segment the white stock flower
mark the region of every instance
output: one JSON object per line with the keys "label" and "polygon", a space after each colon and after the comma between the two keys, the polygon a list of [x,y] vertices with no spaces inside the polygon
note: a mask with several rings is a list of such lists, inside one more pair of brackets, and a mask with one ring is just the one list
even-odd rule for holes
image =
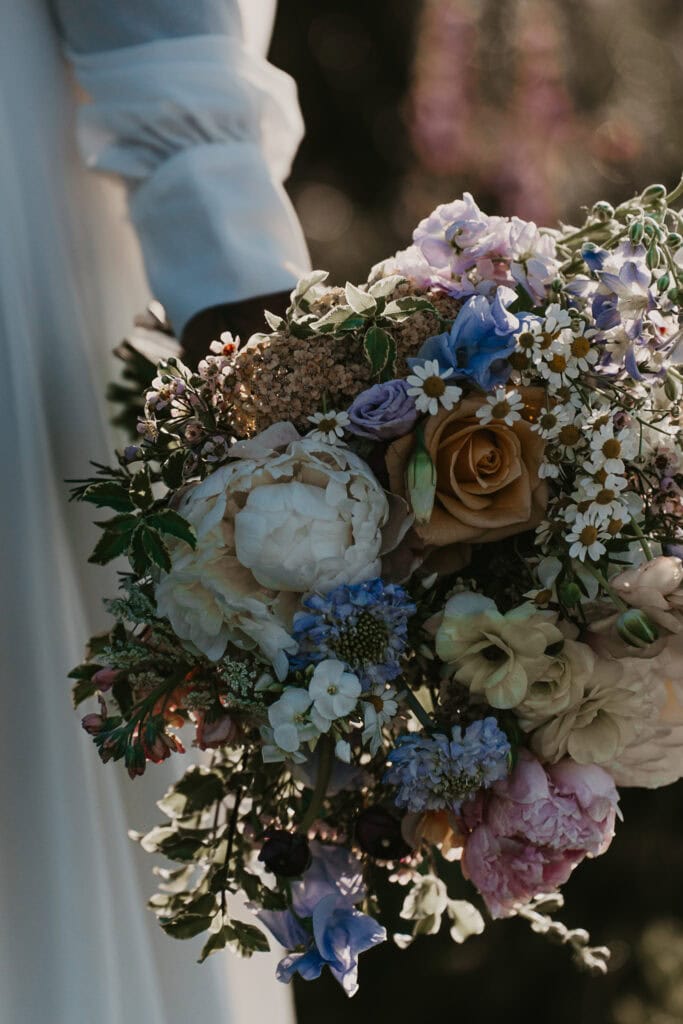
{"label": "white stock flower", "polygon": [[272,662],[279,679],[284,679],[288,670],[288,656],[298,648],[288,631],[298,602],[294,594],[358,582],[378,575],[382,527],[388,519],[388,502],[382,489],[363,461],[350,451],[306,438],[292,442],[283,453],[235,460],[185,492],[177,511],[195,527],[198,543],[194,550],[181,540],[170,542],[171,573],[162,573],[156,589],[157,611],[168,618],[178,637],[192,644],[213,661],[222,657],[229,642],[247,650],[257,648]]}
{"label": "white stock flower", "polygon": [[281,696],[268,710],[268,717],[273,733],[274,743],[282,750],[288,753],[296,752],[303,742],[316,738],[321,730],[312,722],[309,712],[313,699],[306,690],[296,687],[286,687]]}
{"label": "white stock flower", "polygon": [[321,662],[316,666],[309,684],[308,692],[313,705],[312,718],[321,732],[326,732],[333,722],[350,714],[355,708],[362,689],[359,679],[356,675],[348,671],[344,663],[335,659],[328,659]]}

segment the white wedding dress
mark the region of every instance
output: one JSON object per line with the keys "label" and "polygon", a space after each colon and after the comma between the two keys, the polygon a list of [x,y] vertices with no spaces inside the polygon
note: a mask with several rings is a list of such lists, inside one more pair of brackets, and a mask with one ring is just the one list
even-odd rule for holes
{"label": "white wedding dress", "polygon": [[[105,572],[85,565],[95,534],[84,508],[66,505],[64,479],[87,475],[89,458],[107,461],[111,447],[102,392],[111,370],[108,353],[149,297],[139,249],[126,220],[125,196],[119,184],[86,172],[75,148],[74,88],[46,0],[3,0],[0,45],[0,366],[3,382],[0,404],[0,652],[2,659],[0,722],[0,1021],[4,1024],[184,1024],[190,1018],[209,1024],[286,1023],[292,1020],[291,993],[274,980],[274,958],[256,957],[247,963],[219,953],[200,967],[195,962],[200,940],[183,944],[165,936],[143,903],[154,887],[150,861],[126,836],[127,828],[143,829],[160,819],[154,803],[181,764],[151,770],[132,783],[118,764],[103,766],[70,705],[66,672],[81,659],[83,640],[104,622],[99,598],[112,583]],[[145,1],[55,0],[80,86],[90,94],[80,127],[83,152],[94,166],[119,174],[133,190],[130,205],[156,295],[170,306],[177,328],[199,308],[253,294],[287,288],[307,256],[279,182],[296,145],[298,110],[287,79],[281,93],[286,110],[269,136],[278,144],[270,155],[264,135],[271,71],[255,50],[269,38],[269,4],[247,0],[246,42],[192,31],[159,41],[154,18],[184,4]],[[137,7],[146,21],[141,46],[116,40],[106,54],[80,44],[79,31],[111,31],[107,22]],[[246,112],[237,108],[240,88],[260,97]],[[233,2],[214,0],[208,5],[228,12],[239,32]],[[185,18],[198,20],[203,3],[193,1]],[[149,129],[162,109],[167,117],[156,135]],[[162,94],[165,80],[177,91],[168,103]],[[239,69],[241,86],[229,79],[228,66]]]}

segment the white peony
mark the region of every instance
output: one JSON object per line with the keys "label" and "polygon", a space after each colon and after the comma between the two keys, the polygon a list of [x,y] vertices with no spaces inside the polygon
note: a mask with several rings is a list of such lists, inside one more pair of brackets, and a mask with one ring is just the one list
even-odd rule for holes
{"label": "white peony", "polygon": [[259,649],[272,663],[278,678],[284,679],[288,669],[288,655],[298,648],[289,631],[299,592],[331,589],[340,582],[353,583],[378,575],[382,528],[389,518],[389,506],[383,490],[364,463],[350,451],[308,439],[294,440],[280,455],[265,447],[259,457],[237,459],[186,491],[177,509],[196,529],[198,543],[194,550],[180,540],[170,544],[172,567],[168,574],[162,573],[156,589],[157,611],[168,618],[176,633],[214,661],[222,657],[229,642],[243,649]]}
{"label": "white peony", "polygon": [[259,464],[246,461],[237,467],[228,487],[239,505],[235,515],[235,541],[237,557],[263,586],[280,591],[302,592],[333,589],[338,584],[360,582],[380,574],[381,529],[389,519],[389,506],[385,493],[365,463],[351,451],[306,437],[290,444],[282,454]]}

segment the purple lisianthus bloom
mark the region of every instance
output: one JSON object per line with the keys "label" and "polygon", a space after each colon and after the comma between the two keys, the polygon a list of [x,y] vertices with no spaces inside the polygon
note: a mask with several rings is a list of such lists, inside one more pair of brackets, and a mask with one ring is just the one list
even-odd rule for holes
{"label": "purple lisianthus bloom", "polygon": [[518,297],[513,290],[503,286],[497,288],[493,302],[480,294],[467,300],[459,311],[449,332],[428,339],[421,348],[417,358],[407,360],[410,366],[421,365],[424,361],[436,359],[441,370],[452,369],[454,379],[470,379],[486,391],[505,383],[511,371],[507,358],[515,348],[515,336],[522,327],[524,317],[519,317],[509,312],[507,307]]}
{"label": "purple lisianthus bloom", "polygon": [[349,421],[348,430],[358,436],[375,440],[390,440],[404,435],[410,432],[418,416],[414,398],[408,395],[408,383],[404,380],[393,380],[376,384],[360,394],[354,401],[348,410]]}
{"label": "purple lisianthus bloom", "polygon": [[344,848],[326,845],[315,841],[310,844],[313,861],[300,880],[291,884],[292,909],[284,911],[258,911],[257,916],[285,948],[293,950],[280,961],[277,970],[278,981],[289,982],[297,972],[306,980],[317,978],[326,965],[348,996],[354,995],[358,988],[358,954],[386,940],[386,931],[373,918],[358,911],[355,905],[365,897],[366,890],[362,880],[362,868],[360,862]]}

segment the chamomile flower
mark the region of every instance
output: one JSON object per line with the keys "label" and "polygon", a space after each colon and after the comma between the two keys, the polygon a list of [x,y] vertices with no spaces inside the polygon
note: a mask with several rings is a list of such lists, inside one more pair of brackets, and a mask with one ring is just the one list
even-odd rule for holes
{"label": "chamomile flower", "polygon": [[572,339],[570,345],[570,356],[572,364],[582,373],[588,372],[598,360],[599,356],[597,348],[591,343],[597,332],[593,329],[587,329],[586,322],[577,319],[572,326]]}
{"label": "chamomile flower", "polygon": [[520,411],[525,405],[516,390],[507,391],[502,387],[497,386],[492,395],[487,396],[486,403],[478,409],[476,415],[482,424],[488,424],[494,420],[502,422],[511,427],[514,422],[521,419]]}
{"label": "chamomile flower", "polygon": [[396,698],[396,690],[392,687],[386,687],[382,684],[376,684],[363,696],[363,713],[364,723],[362,738],[372,755],[376,754],[383,742],[382,731],[383,727],[392,721],[398,710],[398,704]]}
{"label": "chamomile flower", "polygon": [[565,538],[569,546],[569,557],[578,559],[583,562],[587,557],[593,561],[599,560],[606,550],[603,540],[607,538],[604,524],[593,514],[587,513],[578,513],[573,523],[572,528]]}
{"label": "chamomile flower", "polygon": [[585,467],[592,475],[602,469],[609,474],[623,475],[625,469],[625,461],[634,457],[638,449],[638,437],[637,433],[627,428],[616,432],[612,423],[607,423],[597,429],[590,438],[591,454],[590,463]]}
{"label": "chamomile flower", "polygon": [[348,412],[331,410],[327,412],[318,412],[308,417],[309,421],[314,424],[314,429],[309,432],[307,436],[314,440],[321,441],[333,444],[343,438],[345,428],[349,423]]}
{"label": "chamomile flower", "polygon": [[452,368],[441,370],[437,359],[425,361],[421,366],[417,365],[413,367],[413,373],[407,377],[408,390],[407,394],[414,398],[418,411],[436,415],[440,406],[447,410],[451,410],[462,394],[461,388],[456,385],[449,385],[444,382],[455,373]]}
{"label": "chamomile flower", "polygon": [[532,431],[536,432],[545,440],[551,440],[558,437],[563,427],[571,423],[574,415],[574,411],[562,404],[559,403],[551,407],[548,405],[541,409],[536,420],[531,426]]}

